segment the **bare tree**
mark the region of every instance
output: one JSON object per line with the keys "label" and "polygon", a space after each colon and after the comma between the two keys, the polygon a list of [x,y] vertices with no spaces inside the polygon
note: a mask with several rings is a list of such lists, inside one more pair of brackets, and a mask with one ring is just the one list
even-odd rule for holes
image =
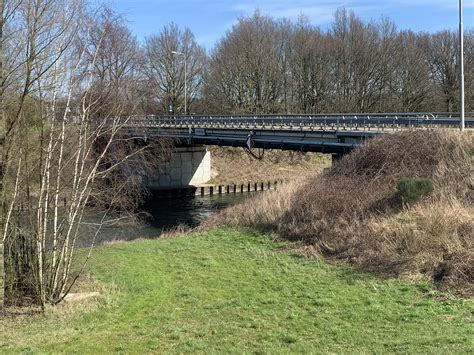
{"label": "bare tree", "polygon": [[[93,18],[85,36],[88,36],[86,51],[87,61],[94,62],[92,85],[98,99],[95,105],[97,114],[102,115],[110,114],[110,109],[118,109],[123,114],[128,114],[135,112],[140,100],[138,93],[140,80],[138,69],[140,58],[139,47],[137,41],[125,24],[124,19],[106,6]],[[117,102],[123,105],[117,106]]]}
{"label": "bare tree", "polygon": [[[243,112],[259,113],[276,112],[368,112],[433,110],[431,111],[455,110],[457,99],[457,42],[455,33],[447,31],[432,35],[407,31],[400,32],[389,18],[383,17],[376,21],[364,22],[353,12],[342,8],[336,11],[333,24],[328,32],[311,25],[302,17],[295,23],[286,19],[278,20],[256,13],[240,20],[218,43],[212,53],[206,77],[205,96],[206,108],[212,112],[238,113]],[[470,96],[472,82],[469,41],[473,33],[466,30],[466,102],[468,107],[472,101]]]}
{"label": "bare tree", "polygon": [[425,37],[425,50],[434,86],[434,93],[444,104],[444,106],[440,106],[438,110],[450,112],[457,109],[457,91],[459,84],[457,67],[459,63],[458,52],[457,48],[458,42],[456,33],[448,31],[444,31]]}
{"label": "bare tree", "polygon": [[279,63],[279,50],[277,25],[273,19],[257,12],[250,18],[240,18],[238,22],[217,45],[211,59],[211,72],[209,93],[216,102],[221,102],[232,112],[242,112],[267,113],[280,111],[281,101],[281,85]]}
{"label": "bare tree", "polygon": [[466,108],[467,111],[474,112],[474,29],[465,32],[465,52],[464,56],[465,60],[465,74]]}
{"label": "bare tree", "polygon": [[396,53],[403,53],[403,55],[395,55],[393,65],[390,67],[391,71],[391,77],[389,85],[389,91],[393,99],[393,107],[395,112],[404,112],[429,111],[430,94],[432,86],[431,87],[429,67],[424,55],[420,55],[423,51],[420,39],[416,34],[411,31],[401,31],[397,37],[397,44]]}
{"label": "bare tree", "polygon": [[[189,111],[196,100],[200,96],[203,83],[204,67],[206,59],[205,53],[203,48],[197,44],[193,34],[188,28],[183,31],[178,28],[176,24],[172,23],[163,28],[161,32],[157,35],[153,35],[147,38],[144,47],[144,63],[143,67],[144,73],[148,80],[152,97],[161,107],[163,112],[184,113],[184,107],[187,106]],[[185,95],[187,100],[186,106],[184,103]]]}
{"label": "bare tree", "polygon": [[332,33],[334,44],[333,60],[335,64],[336,99],[338,102],[336,106],[340,112],[367,112],[376,109],[380,91],[383,86],[383,73],[380,62],[380,37],[375,24],[364,24],[353,12],[342,9],[336,12]]}
{"label": "bare tree", "polygon": [[294,88],[294,96],[296,112],[307,113],[318,113],[330,110],[330,105],[332,101],[332,67],[330,53],[330,39],[322,33],[319,28],[313,28],[307,23],[300,21],[297,25],[292,40],[293,46],[293,50],[290,61],[290,66],[292,73],[292,85]]}
{"label": "bare tree", "polygon": [[[145,145],[138,147],[134,144],[135,137],[121,133],[132,112],[123,110],[132,66],[132,54],[122,53],[121,41],[117,41],[109,26],[123,30],[122,34],[129,33],[115,23],[116,19],[107,12],[102,12],[99,19],[80,1],[74,2],[63,0],[23,0],[16,10],[10,28],[16,28],[15,34],[19,48],[17,58],[8,58],[7,63],[18,63],[10,72],[11,84],[7,91],[12,105],[4,110],[6,127],[3,153],[2,200],[1,230],[5,261],[5,299],[9,302],[32,302],[43,307],[48,303],[58,303],[69,291],[78,276],[71,271],[77,241],[85,231],[84,226],[88,224],[85,215],[92,200],[98,196],[98,190],[108,181],[108,202],[102,206],[101,220],[92,236],[92,244],[86,259],[78,262],[83,266],[91,253],[95,238],[103,223],[109,217],[109,210],[123,201],[124,197],[121,193],[130,180],[110,178],[124,162],[137,156],[147,149]],[[97,81],[103,85],[98,90]]]}

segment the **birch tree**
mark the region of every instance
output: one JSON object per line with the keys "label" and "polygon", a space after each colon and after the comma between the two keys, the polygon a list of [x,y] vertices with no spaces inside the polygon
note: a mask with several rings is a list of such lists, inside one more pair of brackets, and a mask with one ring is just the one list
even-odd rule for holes
{"label": "birch tree", "polygon": [[[111,162],[109,152],[113,149],[115,154],[127,142],[133,141],[133,137],[125,136],[120,132],[130,117],[130,111],[123,111],[123,100],[109,101],[106,110],[100,110],[99,101],[103,99],[103,90],[113,88],[113,79],[98,92],[96,85],[98,61],[105,58],[100,48],[107,45],[110,33],[104,25],[101,31],[94,27],[96,14],[80,1],[56,0],[23,0],[16,9],[9,28],[15,29],[15,42],[11,42],[8,53],[18,53],[15,57],[5,61],[11,63],[10,82],[7,89],[10,106],[5,108],[5,137],[3,155],[3,201],[1,230],[5,261],[5,299],[8,304],[24,305],[29,303],[38,305],[43,309],[45,305],[59,303],[70,290],[89,257],[103,222],[107,220],[115,198],[121,199],[120,189],[108,189],[109,201],[101,211],[101,219],[91,237],[92,243],[84,260],[75,260],[77,242],[83,235],[89,222],[85,217],[92,196],[97,196],[104,180],[124,162],[140,153],[145,147],[123,149]],[[91,41],[92,32],[98,37]],[[73,263],[78,269],[72,273]],[[118,67],[116,74],[125,67]],[[117,74],[114,78],[125,78]],[[114,58],[110,63],[118,63]]]}

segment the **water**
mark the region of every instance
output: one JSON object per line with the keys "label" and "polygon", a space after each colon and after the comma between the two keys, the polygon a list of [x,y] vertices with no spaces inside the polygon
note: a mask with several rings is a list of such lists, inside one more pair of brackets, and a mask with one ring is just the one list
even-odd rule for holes
{"label": "water", "polygon": [[[151,239],[159,237],[163,232],[179,225],[186,225],[192,227],[196,227],[213,213],[244,200],[255,194],[255,192],[250,193],[236,194],[228,194],[208,196],[183,197],[169,198],[149,198],[142,206],[141,223],[131,223],[127,220],[111,225],[102,226],[99,234],[96,239],[96,244],[117,240],[130,240],[142,238]],[[92,225],[82,233],[80,244],[83,246],[89,246],[94,236],[95,227]],[[97,216],[86,218],[90,221],[97,221]]]}
{"label": "water", "polygon": [[181,224],[187,225],[191,227],[195,227],[212,214],[222,209],[242,201],[252,194],[224,194],[222,195],[186,197],[165,199],[150,199],[143,205],[142,209],[150,214],[149,225],[157,229],[166,230]]}

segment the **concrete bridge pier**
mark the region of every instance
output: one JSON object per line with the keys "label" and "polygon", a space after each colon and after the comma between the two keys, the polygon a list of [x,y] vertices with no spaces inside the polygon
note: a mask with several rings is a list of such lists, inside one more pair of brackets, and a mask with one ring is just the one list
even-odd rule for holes
{"label": "concrete bridge pier", "polygon": [[205,145],[193,145],[191,146],[175,148],[169,160],[160,164],[155,176],[149,177],[144,182],[145,186],[151,190],[162,189],[179,188],[189,186],[193,186],[205,183],[211,179],[211,156]]}

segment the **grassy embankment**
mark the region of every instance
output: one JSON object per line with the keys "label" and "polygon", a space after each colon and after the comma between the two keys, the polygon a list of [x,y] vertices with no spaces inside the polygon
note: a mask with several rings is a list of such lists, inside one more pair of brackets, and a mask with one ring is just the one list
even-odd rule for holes
{"label": "grassy embankment", "polygon": [[[343,261],[360,268],[385,275],[428,279],[436,282],[441,288],[460,293],[470,298],[474,295],[474,133],[438,130],[415,130],[384,135],[370,140],[366,146],[346,156],[333,167],[321,175],[293,181],[277,191],[268,193],[223,211],[210,220],[206,228],[222,225],[244,226],[259,230],[276,232],[283,238],[303,241],[308,253],[324,256],[332,260]],[[433,186],[433,191],[408,204],[397,188],[401,181],[419,181],[427,182]]]}
{"label": "grassy embankment", "polygon": [[240,184],[248,182],[262,182],[293,179],[296,176],[312,174],[322,171],[322,169],[330,166],[331,156],[317,153],[309,153],[303,154],[298,152],[271,150],[266,150],[262,160],[257,160],[249,155],[243,148],[210,147],[213,171],[212,172],[214,177],[208,183],[219,185],[234,184],[232,183]]}
{"label": "grassy embankment", "polygon": [[169,351],[180,352],[196,351],[209,352],[249,351],[254,352],[294,351],[317,352],[468,352],[472,350],[474,336],[472,327],[474,304],[472,300],[441,298],[429,283],[382,279],[344,267],[330,266],[319,258],[305,258],[295,252],[291,243],[274,240],[267,235],[223,229],[199,235],[152,241],[121,243],[98,248],[88,270],[109,292],[105,300],[97,305],[61,307],[42,316],[0,320],[0,352],[43,352],[90,353],[120,351],[136,353]]}

